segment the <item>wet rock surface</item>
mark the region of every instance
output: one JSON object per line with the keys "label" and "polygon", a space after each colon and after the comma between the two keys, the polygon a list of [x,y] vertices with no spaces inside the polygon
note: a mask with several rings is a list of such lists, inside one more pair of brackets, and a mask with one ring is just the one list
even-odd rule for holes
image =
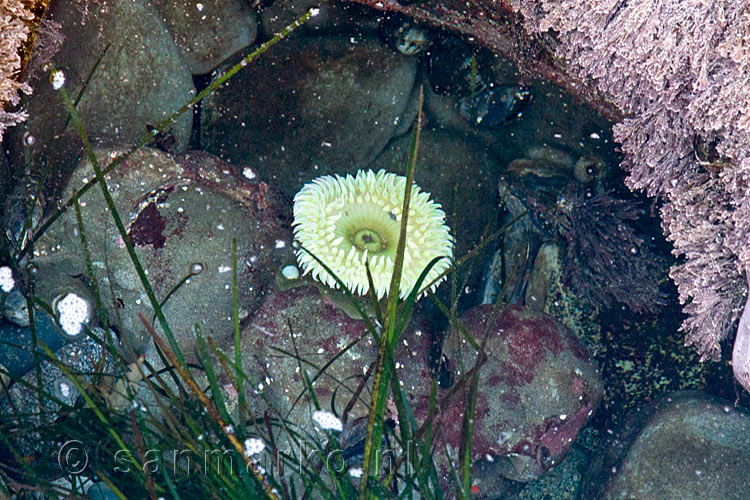
{"label": "wet rock surface", "polygon": [[242,72],[204,101],[201,125],[202,144],[205,149],[235,164],[249,163],[276,188],[289,195],[295,194],[307,180],[326,173],[350,173],[372,161],[384,148],[401,124],[410,124],[416,112],[413,90],[417,67],[416,60],[396,53],[374,38],[350,39],[321,37],[289,40],[254,62],[252,70]]}
{"label": "wet rock surface", "polygon": [[750,463],[747,450],[750,445],[750,418],[746,413],[735,408],[732,403],[698,392],[687,391],[663,396],[660,400],[631,414],[623,425],[599,451],[588,472],[581,497],[586,500],[639,498],[700,500],[705,499],[745,499],[750,486],[747,473]]}
{"label": "wet rock surface", "polygon": [[[250,180],[236,173],[232,167],[206,153],[194,152],[174,158],[158,150],[143,149],[121,163],[106,176],[111,195],[158,299],[165,302],[163,310],[183,352],[190,357],[194,343],[194,324],[198,324],[204,334],[219,337],[232,332],[232,239],[237,240],[237,269],[241,317],[246,317],[259,303],[263,289],[271,278],[274,257],[288,251],[291,242],[283,203],[263,182]],[[95,276],[110,323],[121,333],[125,347],[136,353],[144,352],[150,341],[138,317],[139,312],[150,322],[155,315],[97,185],[80,198],[81,212]],[[76,219],[70,209],[48,229],[35,248],[35,262],[39,269],[36,293],[49,303],[72,286],[85,285],[88,277]],[[66,200],[95,175],[89,163],[83,161],[73,174],[63,196]],[[97,157],[103,166],[124,150],[99,150]]]}
{"label": "wet rock surface", "polygon": [[[77,405],[81,396],[73,380],[58,367],[40,353],[39,370],[40,380],[35,371],[31,371],[17,382],[3,389],[4,397],[0,398],[0,414],[4,426],[10,429],[17,427],[26,429],[27,433],[8,435],[16,449],[25,454],[37,456],[55,456],[60,447],[59,439],[68,439],[63,435],[57,435],[61,430],[53,425],[56,421],[68,418],[75,421],[76,410],[72,409]],[[116,374],[116,368],[112,358],[104,350],[99,342],[88,338],[78,343],[64,346],[56,354],[58,359],[75,378],[76,382],[82,383],[91,390],[88,396],[97,397],[106,392],[105,384],[110,386]],[[39,471],[43,476],[51,477],[60,472],[56,462],[43,460],[38,463]],[[116,337],[112,337],[114,344],[107,342],[104,331],[97,328],[93,333],[109,345],[117,346]],[[41,382],[41,390],[51,396],[42,400],[38,398],[38,382]],[[5,454],[11,451],[4,446],[0,452],[0,459],[8,460]],[[97,393],[96,389],[101,389],[102,393]]]}
{"label": "wet rock surface", "polygon": [[[354,319],[318,292],[316,288],[307,286],[285,291],[274,291],[267,295],[261,307],[242,332],[242,348],[244,368],[256,384],[248,400],[254,402],[256,410],[287,416],[293,424],[307,431],[312,427],[311,413],[315,409],[304,381],[304,371],[308,374],[320,408],[343,417],[348,407],[349,413],[345,419],[349,424],[367,416],[370,399],[369,390],[372,380],[370,369],[376,358],[377,346],[362,320]],[[404,334],[395,355],[397,373],[407,392],[424,390],[423,382],[429,383],[428,352],[433,338],[419,330],[408,329]]]}
{"label": "wet rock surface", "polygon": [[304,14],[311,8],[319,9],[318,13],[313,17],[299,30],[291,35],[296,36],[330,34],[334,33],[344,35],[352,34],[361,35],[366,33],[371,35],[377,33],[378,23],[380,16],[367,8],[356,4],[340,2],[335,0],[295,0],[294,2],[280,1],[273,2],[260,12],[260,30],[263,40],[267,39]]}
{"label": "wet rock surface", "polygon": [[[561,461],[579,432],[586,424],[600,403],[603,389],[599,375],[586,350],[569,330],[548,316],[511,305],[494,318],[490,305],[473,308],[460,317],[461,322],[477,342],[482,342],[487,331],[486,347],[487,359],[481,369],[476,404],[474,439],[472,445],[472,457],[481,463],[481,474],[475,478],[484,492],[481,482],[492,483],[494,475],[517,481],[527,481],[538,477]],[[460,445],[465,389],[448,402],[436,432],[436,438],[443,440],[456,453]],[[476,351],[459,332],[453,332],[444,341],[443,352],[454,371],[454,379],[475,367]],[[441,470],[448,475],[447,463],[441,462]],[[416,404],[415,415],[419,418],[419,409],[423,406]]]}
{"label": "wet rock surface", "polygon": [[238,0],[222,0],[203,3],[184,0],[157,0],[154,4],[168,28],[171,35],[191,73],[196,74],[207,73],[218,66],[231,55],[253,43],[257,33],[257,20],[254,12],[249,3]]}
{"label": "wet rock surface", "polygon": [[[493,323],[487,345],[488,358],[481,369],[472,454],[475,461],[476,479],[484,498],[518,489],[507,481],[530,481],[559,464],[579,432],[587,423],[602,398],[601,381],[585,350],[569,331],[548,317],[525,309],[509,308]],[[344,428],[349,428],[366,416],[370,395],[358,391],[374,361],[377,348],[361,320],[354,320],[324,298],[313,287],[302,287],[287,291],[272,292],[242,333],[242,355],[245,368],[254,384],[248,399],[256,412],[285,417],[301,430],[309,431],[312,427],[311,414],[314,408],[302,374],[307,372],[321,408],[343,417],[345,409],[350,409]],[[419,427],[427,421],[431,385],[434,377],[439,381],[439,413],[433,417],[433,436],[438,449],[449,451],[434,455],[444,488],[451,488],[450,461],[455,463],[462,435],[461,428],[465,408],[466,384],[456,391],[450,385],[467,382],[461,378],[472,367],[476,358],[471,347],[451,335],[445,340],[443,365],[435,355],[436,335],[428,329],[412,326],[402,336],[394,359],[404,392]],[[471,310],[460,319],[479,341],[492,307],[486,306]],[[341,355],[345,347],[362,336],[362,340]],[[394,407],[389,406],[394,424],[399,419]],[[424,320],[417,317],[414,325],[425,325]],[[359,396],[355,403],[349,403],[355,394]]]}
{"label": "wet rock surface", "polygon": [[[73,100],[80,98],[76,108],[92,141],[135,143],[147,133],[146,124],[156,125],[195,95],[190,71],[182,60],[159,15],[150,3],[138,0],[92,4],[85,19],[81,11],[62,1],[50,3],[49,18],[61,25],[66,41],[51,62],[65,74],[65,87]],[[52,172],[45,189],[62,187],[83,151],[81,141],[59,95],[48,81],[49,73],[43,72],[30,81],[35,91],[26,108],[30,118],[23,127],[14,127],[6,143],[16,172],[25,164],[26,147],[33,165],[41,172]],[[183,150],[187,147],[192,124],[190,113],[181,116],[172,127],[176,150]]]}

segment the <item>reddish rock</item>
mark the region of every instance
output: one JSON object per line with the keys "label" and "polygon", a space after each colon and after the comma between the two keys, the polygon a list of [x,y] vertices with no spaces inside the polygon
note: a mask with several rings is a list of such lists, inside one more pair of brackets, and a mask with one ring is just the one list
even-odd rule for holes
{"label": "reddish rock", "polygon": [[[578,433],[586,424],[602,399],[602,383],[584,348],[568,329],[550,317],[524,308],[512,306],[505,309],[489,324],[494,306],[484,305],[470,310],[459,319],[467,330],[480,344],[487,332],[485,351],[488,357],[480,372],[472,447],[472,455],[481,471],[476,480],[490,482],[495,475],[520,482],[536,478],[560,462]],[[451,398],[440,401],[444,409],[434,433],[456,453],[460,447],[466,390],[462,389]],[[471,370],[477,358],[476,352],[460,333],[450,333],[445,340],[444,352],[453,366]],[[436,455],[437,464],[447,479],[450,469],[446,457]],[[414,410],[418,419],[424,418],[425,406],[419,403]],[[453,381],[460,381],[461,373],[457,369]]]}
{"label": "reddish rock", "polygon": [[[301,287],[286,291],[274,291],[266,295],[264,302],[242,332],[242,351],[243,367],[252,383],[247,400],[258,414],[268,411],[273,416],[282,415],[302,432],[312,432],[311,412],[315,409],[302,377],[303,369],[313,381],[313,387],[318,403],[322,409],[333,412],[351,425],[368,415],[373,377],[366,378],[367,371],[376,360],[377,346],[371,335],[367,334],[364,321],[351,318],[328,300],[324,299],[315,287]],[[427,362],[432,337],[421,330],[409,327],[399,342],[395,357],[397,372],[407,397],[424,394],[429,390],[430,372]],[[365,379],[367,383],[344,419],[344,411]],[[344,352],[345,348],[361,337],[360,341]]]}
{"label": "reddish rock", "polygon": [[[601,400],[602,386],[597,371],[571,332],[551,318],[525,309],[511,307],[498,316],[491,325],[486,347],[488,359],[481,369],[475,416],[475,429],[472,451],[482,492],[490,492],[501,478],[526,481],[537,477],[560,462],[578,433],[586,424]],[[243,332],[242,357],[253,384],[249,400],[257,412],[270,411],[272,415],[282,415],[303,431],[311,430],[311,399],[305,389],[300,370],[306,370],[314,382],[314,390],[320,406],[341,416],[375,359],[376,347],[363,322],[351,318],[322,298],[316,289],[309,287],[270,293]],[[397,372],[418,427],[427,420],[431,382],[430,353],[433,337],[429,332],[412,326],[402,335],[395,357]],[[435,416],[432,429],[436,450],[434,456],[444,487],[449,488],[450,463],[460,448],[466,391],[462,388],[450,396],[450,389],[442,388],[439,397],[440,412]],[[472,348],[458,336],[448,335],[444,350],[453,369],[453,384],[459,383],[464,370],[470,370],[476,358]],[[480,306],[463,315],[460,320],[477,340],[481,341],[492,307]],[[368,380],[346,420],[353,423],[367,414],[372,380]],[[342,350],[354,340],[364,335],[360,342],[343,354]]]}

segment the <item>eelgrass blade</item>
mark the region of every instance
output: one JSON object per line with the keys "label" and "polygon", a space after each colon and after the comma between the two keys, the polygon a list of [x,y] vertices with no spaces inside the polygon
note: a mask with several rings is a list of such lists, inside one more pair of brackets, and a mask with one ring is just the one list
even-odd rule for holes
{"label": "eelgrass blade", "polygon": [[420,93],[417,120],[416,126],[411,138],[409,152],[399,238],[391,281],[389,289],[388,298],[375,366],[373,386],[373,396],[368,417],[368,422],[360,488],[360,499],[373,498],[373,494],[367,490],[369,478],[375,475],[372,469],[373,462],[377,461],[377,451],[379,450],[383,431],[383,423],[388,387],[388,379],[390,372],[382,368],[389,351],[392,356],[392,339],[401,332],[395,332],[398,299],[405,252],[409,209],[421,128],[423,97],[423,90],[420,86]]}
{"label": "eelgrass blade", "polygon": [[380,308],[380,304],[375,290],[374,281],[371,272],[369,264],[369,260],[365,260],[365,266],[368,283],[368,294],[374,310],[376,317],[378,321],[382,326],[383,323],[383,318],[382,313]]}
{"label": "eelgrass blade", "polygon": [[245,396],[243,386],[243,379],[239,375],[242,364],[242,356],[240,340],[239,300],[238,289],[237,264],[237,241],[235,237],[232,240],[232,282],[233,312],[232,316],[233,322],[234,343],[235,353],[235,360],[237,373],[236,382],[236,388],[238,395],[238,420],[240,423],[244,422]]}
{"label": "eelgrass blade", "polygon": [[108,475],[101,470],[97,470],[96,474],[111,490],[121,500],[129,500],[122,492],[109,477]]}
{"label": "eelgrass blade", "polygon": [[[194,327],[196,342],[196,347],[198,354],[200,364],[206,375],[215,405],[219,413],[225,422],[231,422],[222,393],[219,386],[218,381],[206,348],[206,341],[201,333],[199,325],[195,323]],[[243,435],[239,435],[241,440]],[[238,431],[241,429],[235,429]]]}
{"label": "eelgrass blade", "polygon": [[[398,322],[395,331],[400,333],[403,332],[411,316],[415,302],[419,296],[418,292],[421,288],[422,283],[426,279],[427,275],[436,264],[441,260],[448,257],[444,256],[439,256],[432,259],[422,271],[415,284],[412,290],[400,307]],[[393,342],[397,341],[397,337]]]}
{"label": "eelgrass blade", "polygon": [[93,268],[92,261],[86,235],[86,232],[83,223],[80,204],[76,197],[74,205],[74,211],[76,218],[79,236],[83,252],[86,269],[91,287],[91,290],[95,300],[95,305],[101,321],[106,329],[108,326],[107,315],[102,302],[97,280]]}
{"label": "eelgrass blade", "polygon": [[228,427],[227,423],[221,416],[219,412],[202,391],[184,365],[177,362],[176,355],[170,351],[168,347],[161,339],[153,328],[140,313],[139,318],[146,329],[154,341],[159,346],[190,389],[194,396],[196,396],[210,416],[223,432],[235,449],[243,458],[247,469],[253,473],[254,479],[267,497],[273,500],[278,500],[278,496],[274,493],[272,489],[266,482],[264,476],[252,459],[244,454],[244,448],[233,433],[227,431]]}

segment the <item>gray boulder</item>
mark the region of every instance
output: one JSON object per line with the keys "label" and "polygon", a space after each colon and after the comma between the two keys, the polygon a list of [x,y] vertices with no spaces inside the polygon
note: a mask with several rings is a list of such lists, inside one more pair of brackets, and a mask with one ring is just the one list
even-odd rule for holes
{"label": "gray boulder", "polygon": [[589,470],[581,497],[586,500],[649,499],[712,500],[717,499],[732,500],[747,499],[750,491],[750,480],[747,472],[750,468],[750,419],[746,413],[734,407],[732,403],[698,392],[686,391],[665,396],[654,404],[634,412],[603,448]]}
{"label": "gray boulder", "polygon": [[[148,132],[146,125],[155,126],[195,95],[192,78],[166,28],[152,4],[143,0],[89,4],[86,16],[66,2],[54,1],[50,3],[48,17],[60,24],[65,40],[52,62],[65,76],[65,88],[73,100],[80,98],[76,108],[92,142],[133,144]],[[35,90],[26,107],[30,118],[24,126],[11,128],[6,142],[12,164],[17,170],[26,164],[26,148],[33,168],[52,174],[47,184],[48,190],[61,187],[84,151],[80,138],[68,116],[61,97],[48,80],[48,73],[41,73],[29,82]],[[174,140],[173,151],[187,149],[192,123],[190,112],[181,116],[171,129]]]}
{"label": "gray boulder", "polygon": [[286,194],[294,195],[306,181],[326,173],[352,173],[373,160],[403,123],[411,123],[416,113],[412,94],[417,68],[417,60],[396,53],[375,39],[362,39],[352,43],[348,38],[320,38],[290,39],[279,44],[204,100],[201,126],[202,144],[205,149],[235,164],[251,163],[263,178]]}
{"label": "gray boulder", "polygon": [[212,0],[204,3],[184,0],[156,0],[154,4],[166,24],[173,39],[192,74],[205,74],[217,67],[232,54],[252,44],[255,40],[257,32],[257,19],[249,2],[241,0]]}

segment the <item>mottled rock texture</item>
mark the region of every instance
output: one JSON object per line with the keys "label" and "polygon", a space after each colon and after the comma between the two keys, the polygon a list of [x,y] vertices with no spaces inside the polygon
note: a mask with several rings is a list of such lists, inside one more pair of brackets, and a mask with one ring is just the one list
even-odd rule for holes
{"label": "mottled rock texture", "polygon": [[[246,317],[259,305],[265,284],[271,279],[274,259],[289,250],[291,240],[285,206],[262,181],[251,181],[236,174],[231,166],[206,153],[190,152],[175,158],[157,150],[144,148],[121,163],[106,176],[112,198],[158,299],[162,302],[174,287],[189,274],[195,274],[170,296],[163,309],[182,351],[191,358],[194,344],[194,324],[198,324],[204,334],[219,338],[232,333],[232,240],[237,239],[237,268],[241,317]],[[103,198],[98,185],[80,197],[83,227],[88,243],[94,272],[109,321],[122,334],[124,347],[138,353],[146,351],[150,340],[138,317],[139,312],[152,321],[154,313]],[[38,268],[37,295],[49,302],[76,283],[87,281],[88,277],[74,210],[69,210],[44,233],[35,248]],[[90,164],[85,160],[74,172],[64,192],[65,200],[95,176]],[[99,163],[103,165],[125,150],[98,150]]]}
{"label": "mottled rock texture", "polygon": [[604,500],[648,498],[696,500],[703,499],[745,499],[750,485],[747,473],[750,463],[747,450],[750,445],[750,419],[746,413],[738,410],[731,403],[697,392],[683,392],[668,395],[651,405],[633,412],[602,448],[591,466],[584,484],[582,498],[586,500]]}
{"label": "mottled rock texture", "polygon": [[251,71],[243,71],[205,100],[202,118],[202,144],[209,151],[233,163],[250,163],[275,187],[292,196],[306,182],[324,173],[352,173],[370,162],[382,151],[401,123],[411,123],[417,109],[410,106],[417,67],[417,60],[396,53],[375,39],[361,39],[353,43],[349,39],[320,37],[288,40],[254,63]]}

